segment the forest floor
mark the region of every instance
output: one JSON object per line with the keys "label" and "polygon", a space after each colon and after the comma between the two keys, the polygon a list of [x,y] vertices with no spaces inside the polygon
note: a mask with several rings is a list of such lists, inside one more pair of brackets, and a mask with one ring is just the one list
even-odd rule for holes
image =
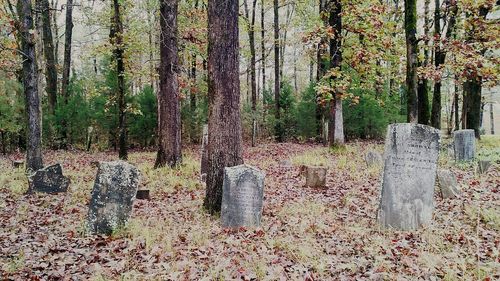
{"label": "forest floor", "polygon": [[[367,168],[363,157],[368,150],[383,151],[383,144],[372,142],[351,142],[345,148],[332,151],[319,145],[288,143],[279,144],[267,143],[254,148],[245,147],[245,162],[266,172],[262,226],[257,229],[232,231],[221,227],[219,218],[207,215],[202,207],[205,190],[199,179],[199,147],[185,149],[184,165],[176,170],[165,168],[153,170],[155,152],[130,152],[130,162],[138,166],[142,174],[141,187],[151,189],[151,201],[136,200],[128,226],[108,237],[89,235],[85,229],[85,221],[96,169],[90,162],[117,159],[113,152],[100,153],[45,151],[45,164],[60,162],[72,182],[68,193],[53,195],[44,194],[26,195],[27,181],[21,169],[14,169],[5,157],[0,162],[0,280],[275,280],[498,280],[500,276],[500,180],[498,163],[485,174],[477,174],[475,164],[454,163],[443,148],[438,166],[450,168],[456,173],[463,192],[460,198],[443,200],[436,194],[433,224],[415,231],[386,230],[379,227],[376,220],[380,191],[380,167]],[[326,189],[305,188],[299,166],[303,164],[321,164],[329,167]],[[498,144],[500,140],[496,138],[482,141],[478,152],[500,154]],[[289,159],[294,167],[283,167],[279,162]]]}

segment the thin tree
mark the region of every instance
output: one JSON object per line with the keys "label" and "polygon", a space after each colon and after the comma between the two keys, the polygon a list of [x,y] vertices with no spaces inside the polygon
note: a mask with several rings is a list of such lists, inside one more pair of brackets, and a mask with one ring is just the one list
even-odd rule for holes
{"label": "thin tree", "polygon": [[[260,17],[261,23],[261,58],[262,78],[262,92],[266,91],[266,65],[265,44],[265,15],[264,4],[264,0],[261,0],[261,19]],[[264,103],[264,98],[262,100]]]}
{"label": "thin tree", "polygon": [[239,9],[238,0],[213,0],[208,2],[208,99],[209,105],[208,128],[208,170],[206,182],[206,196],[204,200],[204,207],[211,215],[221,211],[223,175],[224,168],[238,165],[243,163],[242,152],[242,143],[240,111],[239,51],[239,38],[238,19]]}
{"label": "thin tree", "polygon": [[255,121],[257,102],[257,92],[256,69],[256,58],[255,35],[255,28],[256,10],[256,6],[257,0],[253,0],[252,5],[252,9],[250,11],[246,0],[244,0],[244,5],[245,15],[247,22],[249,40],[250,48],[250,57],[251,55],[250,64],[250,73],[251,95],[251,107],[253,112],[252,125],[252,146],[255,146],[256,138],[256,126]]}
{"label": "thin tree", "polygon": [[[330,4],[330,8],[329,25],[334,29],[334,35],[330,40],[330,61],[331,67],[341,70],[342,58],[341,40],[342,40],[341,34],[342,30],[342,5],[341,0],[333,0]],[[329,103],[329,127],[328,132],[329,145],[332,146],[340,144],[344,144],[343,117],[342,101],[340,93],[333,92],[332,97]],[[332,82],[335,83],[334,79]]]}
{"label": "thin tree", "polygon": [[54,115],[57,102],[57,73],[55,51],[54,43],[52,33],[52,29],[50,13],[50,6],[48,0],[39,0],[39,6],[41,10],[43,48],[45,60],[46,76],[46,91],[48,96],[49,112],[50,114]]}
{"label": "thin tree", "polygon": [[275,119],[276,117],[275,134],[276,139],[279,143],[283,141],[283,131],[281,122],[280,117],[281,106],[280,105],[280,58],[279,23],[279,5],[278,0],[273,0],[274,22],[274,80],[275,78],[274,85],[275,109]]}
{"label": "thin tree", "polygon": [[119,158],[126,161],[128,158],[127,146],[126,109],[125,84],[124,48],[123,34],[124,32],[121,14],[121,6],[119,0],[113,0],[113,10],[114,10],[110,33],[110,38],[111,42],[114,47],[113,53],[116,64],[117,78],[117,94],[119,117],[119,122],[118,126],[119,132]]}
{"label": "thin tree", "polygon": [[[430,115],[429,92],[429,80],[425,77],[419,77],[418,80],[417,90],[418,96],[418,123],[420,124],[429,125]],[[418,65],[425,67],[429,65],[429,47],[430,19],[429,12],[430,0],[425,0],[424,5],[424,57],[423,62],[419,59]]]}
{"label": "thin tree", "polygon": [[[442,15],[441,17],[440,0],[435,0],[434,27],[434,36],[437,41],[435,44],[435,60],[434,58],[435,67],[438,69],[444,64],[446,56],[446,51],[441,45],[441,21]],[[441,79],[439,79],[434,82],[434,89],[432,105],[431,121],[431,125],[439,130],[441,127]],[[448,1],[449,16],[447,29],[444,40],[450,39],[455,29],[457,12],[458,10],[456,1]],[[458,98],[454,102],[458,106]],[[454,114],[458,115],[458,111]],[[459,120],[455,120],[456,122]]]}
{"label": "thin tree", "polygon": [[[61,94],[63,99],[64,104],[67,105],[69,96],[68,89],[69,91],[69,84],[71,61],[72,35],[73,25],[73,19],[72,15],[73,7],[73,0],[68,0],[66,6],[65,29],[65,35],[64,56],[62,76],[61,90]],[[67,121],[63,119],[62,124],[62,129],[63,145],[67,145],[68,134]]]}
{"label": "thin tree", "polygon": [[418,51],[417,30],[416,26],[417,22],[417,13],[416,0],[405,0],[405,31],[407,55],[406,68],[406,84],[407,106],[407,121],[411,123],[418,123],[418,106],[417,83],[417,75]]}
{"label": "thin tree", "polygon": [[160,77],[160,87],[158,95],[158,125],[159,145],[155,164],[155,168],[167,165],[173,167],[182,162],[181,147],[181,123],[179,93],[179,89],[177,77],[178,65],[177,21],[178,5],[178,0],[162,0],[160,4],[160,67],[159,71]]}
{"label": "thin tree", "polygon": [[28,127],[26,166],[27,170],[34,171],[43,168],[41,145],[41,119],[40,100],[38,92],[38,81],[36,57],[35,46],[35,40],[33,32],[34,27],[33,22],[31,0],[18,0],[17,5],[19,20],[19,31],[21,44],[21,48],[20,52],[22,56],[22,77],[24,89],[26,111],[27,113]]}

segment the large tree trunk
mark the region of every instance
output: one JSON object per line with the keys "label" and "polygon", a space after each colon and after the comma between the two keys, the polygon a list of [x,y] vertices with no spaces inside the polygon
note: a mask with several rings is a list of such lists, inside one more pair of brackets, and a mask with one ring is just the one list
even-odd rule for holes
{"label": "large tree trunk", "polygon": [[[418,101],[418,123],[428,125],[430,117],[429,102],[429,82],[427,78],[419,78],[417,87]],[[428,49],[429,43],[429,31],[430,27],[429,10],[430,0],[425,0],[424,5],[424,53],[424,59],[423,64],[419,61],[419,65],[426,67],[429,63],[429,53]]]}
{"label": "large tree trunk", "polygon": [[119,158],[124,160],[128,160],[127,143],[126,99],[125,94],[125,78],[124,55],[123,26],[120,9],[121,8],[119,0],[113,0],[113,4],[114,12],[111,26],[110,39],[113,46],[114,44],[114,58],[116,62],[117,79],[118,85],[117,94],[119,117]]}
{"label": "large tree trunk", "polygon": [[[65,32],[65,38],[64,57],[63,68],[61,89],[61,93],[63,101],[66,106],[68,102],[69,93],[68,92],[70,76],[71,58],[72,37],[73,23],[72,15],[73,5],[73,0],[68,0],[66,7]],[[62,120],[62,129],[63,145],[66,146],[68,138],[67,120]]]}
{"label": "large tree trunk", "polygon": [[[330,39],[330,60],[331,67],[341,70],[342,56],[341,41],[342,43],[342,7],[341,0],[334,0],[329,4],[331,5],[330,10],[329,23],[334,31],[334,37]],[[329,113],[329,122],[328,135],[329,145],[332,146],[340,144],[344,144],[343,117],[341,93],[334,92],[329,105],[330,108]],[[336,83],[334,78],[331,83]]]}
{"label": "large tree trunk", "polygon": [[211,215],[221,211],[223,175],[225,167],[237,166],[243,163],[240,109],[239,55],[239,35],[238,22],[239,6],[237,0],[213,0],[208,2],[208,89],[209,109],[208,126],[209,130],[208,153],[208,170],[206,182],[206,196],[204,200],[204,206]]}
{"label": "large tree trunk", "polygon": [[276,124],[275,129],[275,137],[278,142],[283,142],[283,130],[280,118],[280,112],[281,108],[280,103],[280,68],[280,53],[279,30],[279,5],[278,0],[273,0],[274,20],[274,77],[275,81],[274,82],[275,111]]}
{"label": "large tree trunk", "polygon": [[418,52],[417,30],[416,26],[417,22],[417,15],[416,0],[405,0],[405,31],[407,55],[406,70],[406,84],[407,106],[407,122],[414,123],[418,123],[418,106],[417,75]]}
{"label": "large tree trunk", "polygon": [[470,129],[474,129],[476,138],[480,139],[480,126],[481,104],[481,94],[482,82],[480,77],[473,79],[471,78],[463,84],[464,98],[467,100],[465,108],[465,117],[466,123],[465,128]]}
{"label": "large tree trunk", "polygon": [[[474,129],[476,138],[480,139],[480,130],[481,108],[481,100],[482,78],[474,74],[472,74],[464,84],[463,86],[464,98],[464,103],[467,105],[463,107],[463,111],[465,111],[465,127],[468,129]],[[473,25],[469,32],[468,30],[466,37],[468,42],[472,42],[474,40],[480,40],[483,35],[479,33],[481,31],[476,28]],[[485,19],[487,15],[492,8],[492,6],[485,5],[478,8],[478,13],[479,17]],[[466,72],[473,73],[477,73],[477,71],[473,69],[467,69]],[[481,50],[483,56],[486,50]]]}
{"label": "large tree trunk", "polygon": [[181,121],[179,95],[179,89],[177,77],[178,64],[177,27],[177,18],[178,4],[177,0],[162,0],[160,4],[160,30],[160,90],[158,94],[158,124],[159,146],[155,166],[155,168],[167,165],[171,167],[175,166],[181,163],[182,159],[181,150]]}
{"label": "large tree trunk", "polygon": [[40,99],[38,93],[38,83],[34,33],[32,33],[33,27],[32,6],[30,0],[18,0],[19,31],[21,42],[21,50],[23,65],[22,73],[25,98],[25,102],[28,124],[28,137],[26,163],[26,169],[33,171],[43,168],[41,136],[41,118]]}
{"label": "large tree trunk", "polygon": [[55,114],[55,110],[57,101],[57,71],[56,66],[55,51],[51,27],[50,6],[48,0],[40,0],[39,5],[41,9],[42,28],[43,34],[43,45],[46,67],[46,91],[48,96],[49,112],[51,115]]}

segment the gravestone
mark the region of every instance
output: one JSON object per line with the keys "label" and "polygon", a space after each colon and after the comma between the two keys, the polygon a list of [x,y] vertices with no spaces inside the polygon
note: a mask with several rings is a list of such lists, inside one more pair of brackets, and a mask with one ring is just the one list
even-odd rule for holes
{"label": "gravestone", "polygon": [[481,174],[486,173],[491,165],[493,163],[489,160],[485,160],[483,159],[478,161],[478,172]]}
{"label": "gravestone", "polygon": [[132,211],[132,204],[135,198],[138,187],[140,174],[137,168],[130,164],[124,161],[114,161],[112,162],[100,162],[93,189],[88,214],[88,221],[89,227],[92,233],[103,234],[109,235],[116,229],[125,225]]}
{"label": "gravestone", "polygon": [[303,166],[302,169],[304,169],[306,180],[305,186],[308,187],[318,188],[322,188],[326,187],[326,181],[327,169],[326,167],[318,166]]}
{"label": "gravestone", "polygon": [[66,192],[69,186],[70,182],[68,178],[64,176],[62,168],[60,164],[56,164],[36,171],[36,172],[29,176],[28,175],[28,180],[29,186],[28,193],[36,192],[51,193],[55,193]]}
{"label": "gravestone", "polygon": [[238,227],[258,227],[261,221],[263,202],[263,195],[265,174],[261,171],[248,165],[241,165],[237,166],[224,168],[223,191],[221,213],[221,219],[223,227],[237,228]]}
{"label": "gravestone", "polygon": [[429,223],[432,219],[433,205],[433,199],[440,139],[438,130],[429,126],[417,124],[401,123],[403,124],[392,124],[388,127],[385,145],[385,161],[382,185],[382,192],[378,215],[379,222],[382,226],[395,228],[403,230],[412,230]]}
{"label": "gravestone", "polygon": [[208,146],[207,148],[208,142],[208,125],[204,125],[203,128],[202,143],[201,154],[201,172],[200,170],[201,177],[201,181],[203,181],[204,182],[206,178],[206,174],[208,170]]}
{"label": "gravestone", "polygon": [[445,199],[452,199],[457,198],[460,194],[459,188],[456,177],[450,170],[445,170],[441,169],[437,171],[437,176],[440,189],[442,198]]}
{"label": "gravestone", "polygon": [[381,154],[377,152],[373,151],[369,151],[365,156],[365,160],[368,167],[376,166],[380,166],[383,165],[383,158]]}
{"label": "gravestone", "polygon": [[456,161],[469,161],[474,159],[475,155],[475,137],[474,130],[470,129],[465,130],[459,130],[454,132],[454,153]]}

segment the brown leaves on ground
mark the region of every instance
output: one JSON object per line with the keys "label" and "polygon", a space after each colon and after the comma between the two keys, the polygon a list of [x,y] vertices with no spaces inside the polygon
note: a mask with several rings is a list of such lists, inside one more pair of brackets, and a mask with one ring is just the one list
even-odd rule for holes
{"label": "brown leaves on ground", "polygon": [[[433,225],[413,232],[383,230],[378,227],[376,217],[380,192],[380,168],[367,168],[363,158],[368,149],[382,150],[382,144],[356,142],[334,152],[320,146],[307,144],[265,144],[245,150],[245,162],[266,171],[266,183],[262,226],[258,229],[222,229],[218,218],[207,215],[202,208],[204,189],[198,182],[198,148],[189,148],[185,158],[186,165],[175,171],[165,168],[153,171],[154,152],[131,152],[131,162],[139,167],[143,175],[142,183],[152,191],[152,201],[135,201],[133,215],[126,229],[118,230],[112,237],[90,236],[85,232],[85,222],[90,194],[96,170],[91,161],[112,159],[116,156],[110,153],[88,154],[81,152],[46,152],[46,163],[60,162],[73,182],[67,194],[52,195],[40,194],[25,196],[20,191],[25,183],[21,171],[13,171],[6,159],[1,161],[1,170],[7,172],[0,176],[0,279],[13,280],[307,280],[431,280],[435,279],[462,280],[491,280],[499,278],[500,214],[500,196],[498,170],[493,169],[486,175],[476,175],[471,168],[463,170],[453,167],[464,193],[457,200],[443,200],[437,197]],[[303,188],[304,180],[299,171],[301,164],[316,163],[329,167],[326,189]],[[285,159],[294,165],[279,165]]]}

